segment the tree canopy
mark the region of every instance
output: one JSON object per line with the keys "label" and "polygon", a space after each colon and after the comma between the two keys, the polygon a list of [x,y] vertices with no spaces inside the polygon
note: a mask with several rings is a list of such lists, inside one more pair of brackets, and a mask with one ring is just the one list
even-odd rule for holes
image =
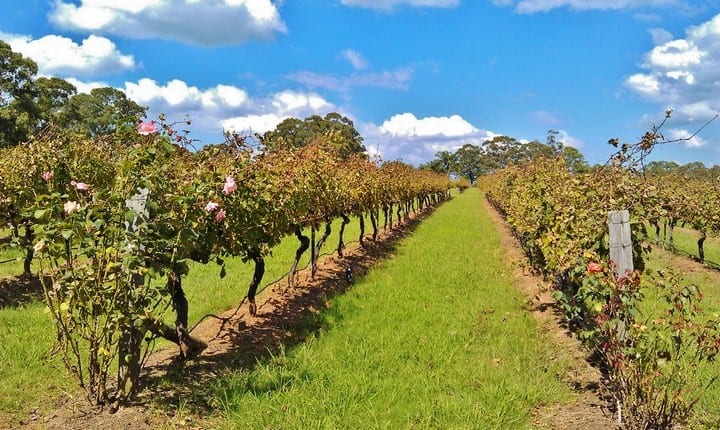
{"label": "tree canopy", "polygon": [[266,151],[271,152],[281,149],[287,149],[300,148],[320,139],[326,140],[338,149],[341,158],[347,158],[353,154],[366,152],[362,138],[351,120],[335,112],[331,112],[324,117],[313,115],[302,120],[295,118],[289,118],[281,122],[275,129],[260,136],[260,140]]}
{"label": "tree canopy", "polygon": [[574,147],[566,146],[557,140],[557,132],[551,129],[548,133],[547,144],[539,141],[523,142],[508,136],[496,136],[485,141],[480,145],[466,144],[453,153],[442,151],[435,154],[435,158],[429,162],[420,166],[423,168],[460,177],[464,177],[473,183],[482,175],[488,174],[511,165],[523,163],[541,157],[563,157],[569,170],[576,173],[581,173],[589,171],[589,167],[581,152]]}

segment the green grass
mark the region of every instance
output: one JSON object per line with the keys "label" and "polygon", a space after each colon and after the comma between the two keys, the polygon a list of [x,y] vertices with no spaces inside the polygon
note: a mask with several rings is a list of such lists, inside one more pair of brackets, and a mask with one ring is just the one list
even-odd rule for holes
{"label": "green grass", "polygon": [[[700,232],[689,228],[675,227],[673,230],[673,246],[682,254],[688,255],[697,258],[699,253],[697,245],[697,241],[700,237]],[[706,260],[720,265],[720,237],[712,236],[708,236],[705,241],[703,247]],[[649,227],[648,232],[652,240],[656,239],[655,231],[653,227]],[[666,246],[669,246],[669,238],[666,238],[661,231],[660,238],[667,242]]]}
{"label": "green grass", "polygon": [[563,373],[564,364],[550,359],[552,346],[539,335],[535,318],[521,308],[526,298],[513,288],[496,231],[480,202],[480,191],[472,189],[442,206],[399,246],[394,256],[374,269],[345,295],[334,298],[322,316],[323,330],[292,350],[282,350],[253,368],[234,371],[214,384],[217,392],[213,402],[225,412],[224,428],[281,428],[285,429],[354,428],[528,428],[532,411],[539,406],[569,399],[570,393],[556,376]]}

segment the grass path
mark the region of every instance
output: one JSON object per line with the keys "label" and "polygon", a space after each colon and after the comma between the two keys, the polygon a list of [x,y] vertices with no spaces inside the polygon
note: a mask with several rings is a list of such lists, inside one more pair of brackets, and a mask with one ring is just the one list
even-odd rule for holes
{"label": "grass path", "polygon": [[320,333],[292,350],[280,353],[249,370],[235,371],[215,382],[215,405],[225,412],[224,428],[315,428],[529,428],[533,412],[538,406],[566,400],[571,396],[568,388],[558,380],[568,363],[552,359],[552,345],[540,336],[536,320],[523,307],[527,297],[512,287],[511,270],[504,262],[500,239],[481,202],[481,193],[473,188],[445,204],[419,226],[413,235],[400,244],[394,256],[377,266],[349,292],[334,299],[324,317],[326,324]]}

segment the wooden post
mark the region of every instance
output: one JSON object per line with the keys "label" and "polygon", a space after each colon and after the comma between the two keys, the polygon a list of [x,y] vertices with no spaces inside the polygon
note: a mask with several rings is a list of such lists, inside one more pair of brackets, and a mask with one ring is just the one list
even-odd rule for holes
{"label": "wooden post", "polygon": [[[137,188],[138,193],[132,196],[130,199],[126,200],[126,207],[136,213],[136,215],[133,219],[132,223],[126,221],[126,227],[128,231],[133,232],[136,230],[140,223],[148,221],[149,213],[146,207],[146,205],[149,193],[149,189],[145,188]],[[134,285],[139,286],[144,284],[144,277],[136,273],[133,276],[133,281]],[[140,251],[144,248],[140,245]],[[132,248],[128,250],[132,253]]]}
{"label": "wooden post", "polygon": [[626,276],[634,270],[633,265],[632,247],[630,225],[630,217],[627,209],[622,211],[613,211],[609,213],[610,252],[610,259],[615,268],[615,272],[618,277],[622,277]]}
{"label": "wooden post", "polygon": [[[615,269],[615,273],[618,278],[628,276],[633,270],[632,245],[631,236],[629,210],[627,210],[609,212],[610,255],[610,259]],[[622,319],[618,319],[617,324],[617,334],[618,338],[622,343],[626,338],[627,334],[626,329],[627,322]],[[623,412],[621,400],[617,398],[617,424],[622,425]]]}

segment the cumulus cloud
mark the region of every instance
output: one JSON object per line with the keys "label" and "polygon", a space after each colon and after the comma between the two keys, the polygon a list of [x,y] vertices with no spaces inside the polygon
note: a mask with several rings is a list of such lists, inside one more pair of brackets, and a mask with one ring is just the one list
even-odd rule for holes
{"label": "cumulus cloud", "polygon": [[323,115],[334,110],[334,106],[319,95],[312,93],[305,93],[287,90],[273,94],[265,100],[260,100],[245,114],[223,119],[219,123],[223,130],[233,131],[243,133],[263,133],[273,129],[285,119],[293,117],[302,119],[314,114]]}
{"label": "cumulus cloud", "polygon": [[557,142],[562,142],[565,146],[569,146],[578,149],[584,145],[583,141],[570,135],[566,130],[560,129],[556,138]]}
{"label": "cumulus cloud", "polygon": [[670,106],[674,109],[673,120],[689,123],[704,122],[720,111],[720,79],[717,72],[720,68],[720,13],[708,21],[696,26],[688,28],[684,38],[665,40],[646,53],[640,66],[644,70],[629,76],[625,79],[625,86],[646,100],[658,103],[663,111]]}
{"label": "cumulus cloud", "polygon": [[462,146],[468,144],[481,145],[484,141],[498,135],[492,132],[475,127],[459,115],[418,118],[412,113],[406,112],[392,116],[380,125],[369,123],[358,123],[358,129],[365,139],[365,145],[370,156],[378,156],[385,160],[401,159],[405,162],[416,165],[432,160],[437,152],[444,151],[454,152]]}
{"label": "cumulus cloud", "polygon": [[287,30],[274,3],[270,0],[136,0],[132,1],[118,0],[80,0],[79,4],[59,0],[55,0],[49,19],[59,27],[68,30],[106,34],[141,39],[155,38],[176,40],[191,44],[208,46],[241,44],[249,40],[259,39],[263,40],[272,38],[276,33],[283,33]]}
{"label": "cumulus cloud", "polygon": [[303,84],[310,88],[322,88],[340,92],[346,92],[355,87],[375,87],[404,90],[408,88],[409,82],[412,78],[414,72],[413,69],[409,68],[402,68],[392,71],[353,73],[347,76],[339,76],[328,74],[323,74],[307,71],[301,71],[288,75],[287,78],[293,81]]}
{"label": "cumulus cloud", "polygon": [[565,7],[575,10],[581,11],[592,10],[614,10],[630,8],[670,6],[683,2],[679,0],[492,0],[495,5],[503,7],[513,7],[515,12],[523,14],[530,14],[550,11],[553,9]]}
{"label": "cumulus cloud", "polygon": [[69,38],[55,35],[48,35],[38,39],[33,39],[29,36],[0,33],[0,39],[5,40],[11,47],[14,52],[19,52],[24,56],[30,58],[37,63],[39,74],[43,75],[64,76],[94,76],[121,72],[136,69],[136,64],[133,56],[123,54],[119,51],[114,43],[107,38],[91,35],[78,44]]}
{"label": "cumulus cloud", "polygon": [[404,5],[412,7],[424,7],[447,8],[455,7],[460,4],[460,0],[341,0],[341,4],[347,6],[383,10],[387,11],[392,10],[396,7]]}
{"label": "cumulus cloud", "polygon": [[399,136],[408,137],[455,137],[468,135],[477,132],[477,129],[458,115],[453,115],[449,117],[430,117],[419,119],[412,113],[404,113],[393,116],[382,124],[381,129],[384,133],[388,133],[395,137]]}

